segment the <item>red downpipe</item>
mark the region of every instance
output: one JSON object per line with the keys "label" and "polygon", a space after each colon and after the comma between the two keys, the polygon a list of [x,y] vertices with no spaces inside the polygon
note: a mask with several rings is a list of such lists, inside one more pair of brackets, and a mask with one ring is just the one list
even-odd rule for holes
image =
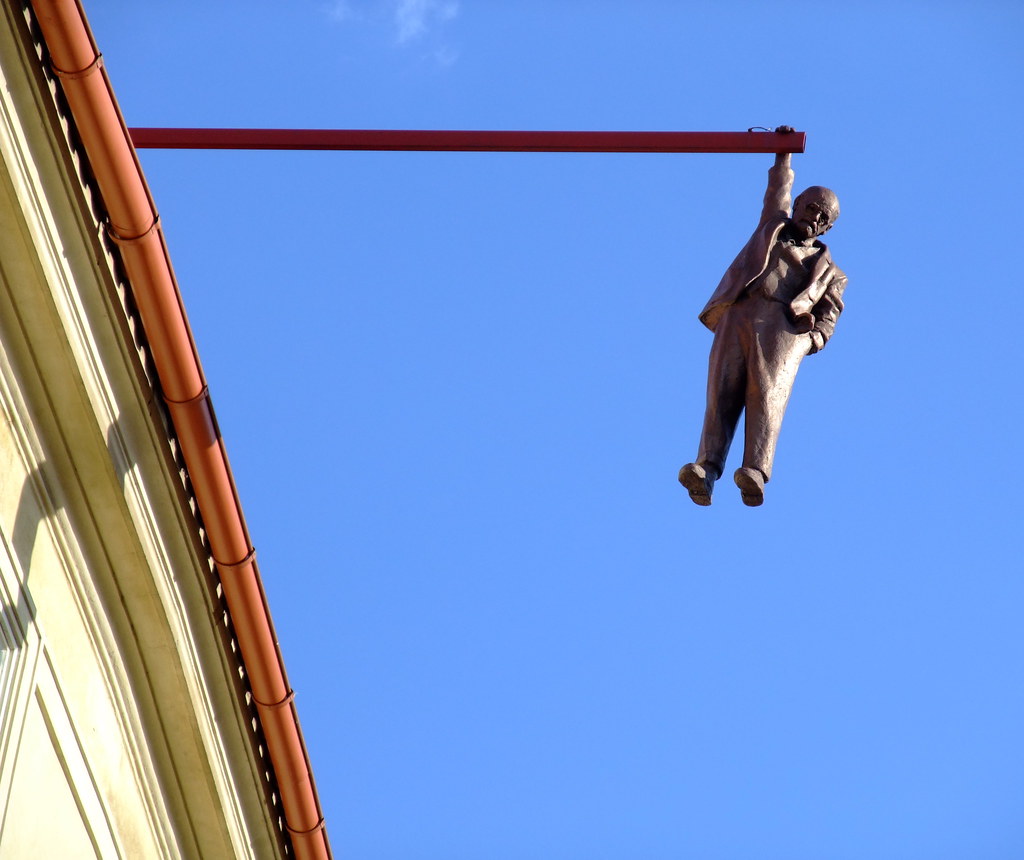
{"label": "red downpipe", "polygon": [[266,741],[295,855],[300,860],[329,860],[331,853],[321,810],[295,708],[251,544],[197,354],[154,205],[79,0],[32,0],[32,5],[108,213],[111,233],[120,250],[182,451],[221,580],[225,598]]}
{"label": "red downpipe", "polygon": [[301,129],[131,128],[129,132],[136,148],[185,149],[432,151],[587,152],[648,153],[803,153],[806,139],[805,132],[782,133],[761,131],[731,132],[627,131],[484,131],[462,130],[351,130]]}

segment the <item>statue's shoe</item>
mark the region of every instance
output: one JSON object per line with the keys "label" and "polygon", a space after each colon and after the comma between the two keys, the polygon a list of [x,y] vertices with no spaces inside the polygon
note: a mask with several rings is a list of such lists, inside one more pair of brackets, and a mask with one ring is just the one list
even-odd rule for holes
{"label": "statue's shoe", "polygon": [[679,471],[678,480],[687,490],[692,501],[700,506],[709,506],[712,502],[712,495],[715,478],[700,465],[695,463],[690,463],[683,466]]}
{"label": "statue's shoe", "polygon": [[764,498],[764,479],[759,470],[747,467],[742,467],[735,472],[734,481],[740,490],[743,503],[748,506],[759,506],[763,504]]}

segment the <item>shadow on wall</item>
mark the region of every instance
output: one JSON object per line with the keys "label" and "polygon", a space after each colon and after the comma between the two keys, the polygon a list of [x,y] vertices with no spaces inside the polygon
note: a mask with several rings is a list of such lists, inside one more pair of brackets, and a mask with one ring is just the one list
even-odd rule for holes
{"label": "shadow on wall", "polygon": [[[17,564],[16,577],[18,584],[18,593],[13,605],[0,605],[0,621],[13,648],[20,649],[26,644],[26,632],[36,617],[36,607],[32,597],[30,583],[33,561],[41,528],[46,520],[58,513],[63,507],[60,501],[62,494],[57,492],[62,482],[54,466],[48,461],[43,461],[28,474],[21,488],[8,548]],[[123,492],[127,482],[127,477],[133,466],[125,448],[119,419],[108,428],[105,440],[111,468]]]}
{"label": "shadow on wall", "polygon": [[134,467],[130,461],[123,440],[122,432],[120,428],[121,420],[120,415],[108,428],[106,436],[106,447],[110,458],[110,462],[122,492],[125,492],[128,472]]}
{"label": "shadow on wall", "polygon": [[36,609],[29,586],[32,559],[40,527],[47,515],[40,500],[52,497],[47,491],[49,464],[44,462],[31,472],[22,484],[9,546],[17,562],[18,593],[15,605],[4,605],[2,609],[4,626],[13,648],[21,650],[26,642],[26,631],[36,616]]}

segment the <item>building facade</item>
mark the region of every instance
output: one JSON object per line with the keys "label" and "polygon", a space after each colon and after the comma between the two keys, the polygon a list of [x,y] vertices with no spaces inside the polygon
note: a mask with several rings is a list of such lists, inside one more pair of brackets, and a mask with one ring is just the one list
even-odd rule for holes
{"label": "building facade", "polygon": [[[0,858],[212,858],[327,857],[330,853],[305,757],[289,691],[268,701],[255,694],[252,634],[239,628],[237,601],[226,586],[207,522],[214,516],[197,501],[204,493],[166,397],[161,360],[139,311],[141,285],[112,233],[116,222],[101,171],[65,76],[77,83],[88,71],[53,69],[62,33],[52,21],[81,13],[77,2],[3,2],[0,12]],[[250,554],[240,564],[257,577]]]}

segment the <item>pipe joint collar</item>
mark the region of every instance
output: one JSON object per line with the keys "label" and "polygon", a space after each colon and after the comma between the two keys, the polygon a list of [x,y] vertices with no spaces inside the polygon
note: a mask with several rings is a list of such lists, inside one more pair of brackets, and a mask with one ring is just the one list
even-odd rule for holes
{"label": "pipe joint collar", "polygon": [[307,830],[297,830],[288,825],[287,820],[285,823],[286,828],[293,837],[298,836],[300,837],[312,835],[325,829],[325,819],[321,816],[317,823],[311,828]]}
{"label": "pipe joint collar", "polygon": [[275,703],[265,703],[260,701],[253,694],[253,700],[258,707],[263,709],[274,710],[290,705],[295,700],[295,694],[294,690],[289,690],[289,692],[279,701]]}
{"label": "pipe joint collar", "polygon": [[229,563],[221,562],[214,557],[214,562],[218,569],[225,571],[232,571],[252,564],[255,560],[256,553],[255,548],[251,547],[246,555],[239,561]]}
{"label": "pipe joint collar", "polygon": [[160,219],[158,214],[156,214],[150,226],[141,233],[135,236],[123,236],[118,233],[110,223],[107,224],[107,232],[112,241],[119,246],[124,246],[142,242],[151,236],[160,226]]}
{"label": "pipe joint collar", "polygon": [[89,65],[82,69],[74,71],[64,70],[58,67],[51,62],[51,69],[61,80],[79,80],[90,76],[103,68],[103,58],[101,53],[98,53],[95,58]]}

